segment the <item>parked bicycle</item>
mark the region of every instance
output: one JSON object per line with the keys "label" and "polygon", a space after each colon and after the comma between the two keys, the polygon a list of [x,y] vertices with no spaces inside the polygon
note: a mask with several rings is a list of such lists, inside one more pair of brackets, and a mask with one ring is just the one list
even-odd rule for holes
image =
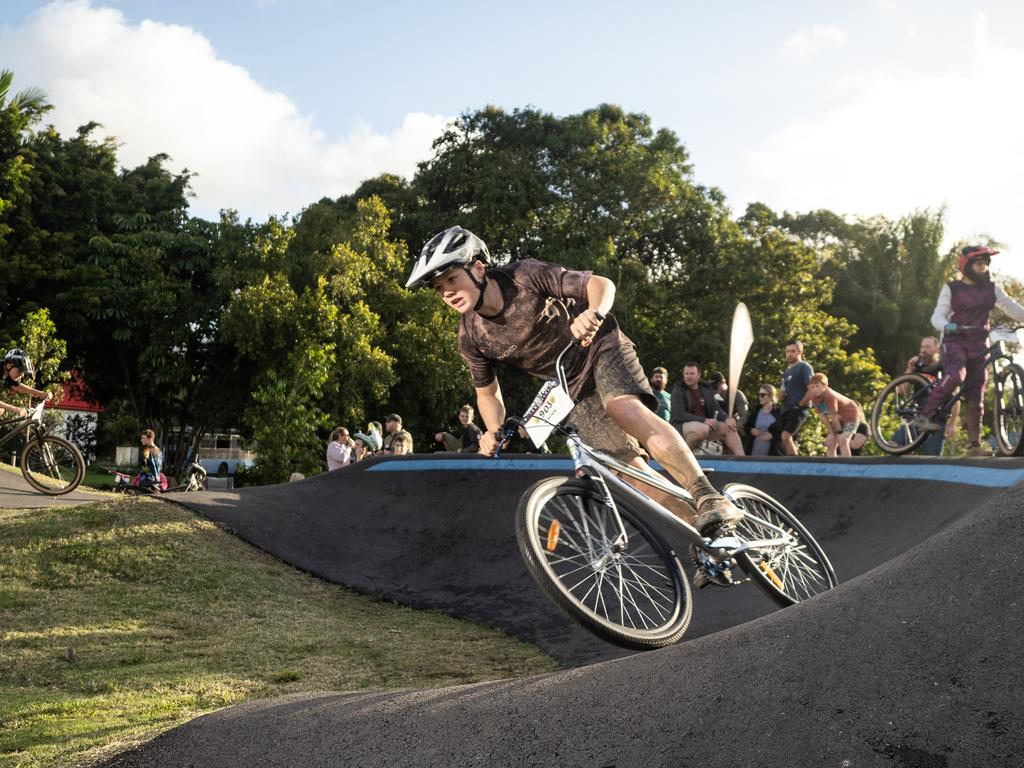
{"label": "parked bicycle", "polygon": [[0,420],[0,431],[6,431],[0,438],[0,450],[24,435],[27,441],[20,454],[19,465],[24,478],[36,490],[48,495],[62,495],[73,491],[83,480],[85,469],[85,460],[77,447],[66,439],[49,433],[43,417],[48,401],[42,400],[31,408],[27,416]]}
{"label": "parked bicycle", "polygon": [[710,539],[619,476],[631,477],[694,508],[692,495],[655,472],[627,464],[583,442],[571,427],[561,427],[555,400],[569,398],[563,360],[576,341],[563,350],[556,363],[558,381],[546,383],[522,419],[511,419],[502,427],[501,444],[521,426],[528,432],[558,429],[566,437],[575,468],[574,477],[552,477],[537,482],[522,495],[515,514],[516,541],[530,574],[560,608],[596,635],[621,646],[641,650],[677,643],[689,626],[692,609],[690,584],[679,558],[655,527],[653,521],[677,531],[688,544],[698,583],[734,587],[752,580],[783,608],[837,586],[837,577],[824,551],[797,518],[778,501],[754,487],[737,483],[726,486],[722,492],[744,511],[744,519],[733,528]]}
{"label": "parked bicycle", "polygon": [[[933,416],[933,420],[944,422],[949,418],[955,404],[966,400],[962,392],[979,379],[986,367],[991,367],[994,392],[992,415],[992,430],[1000,454],[1004,456],[1018,456],[1024,451],[1024,370],[1004,348],[1007,343],[1019,343],[1018,333],[1024,326],[998,326],[989,332],[990,344],[982,354],[972,358],[970,362],[981,362],[974,372],[945,398]],[[920,446],[929,434],[914,426],[913,421],[923,413],[923,407],[932,391],[939,381],[919,373],[909,373],[894,378],[877,397],[872,411],[871,426],[876,444],[885,452],[894,455],[906,454]]]}

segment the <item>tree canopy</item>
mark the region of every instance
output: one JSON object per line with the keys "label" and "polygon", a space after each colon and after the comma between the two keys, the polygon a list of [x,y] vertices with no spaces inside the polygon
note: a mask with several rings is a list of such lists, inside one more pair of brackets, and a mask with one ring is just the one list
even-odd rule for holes
{"label": "tree canopy", "polygon": [[[730,319],[738,300],[750,308],[756,337],[741,386],[749,390],[782,377],[786,339],[801,338],[808,359],[844,392],[868,404],[881,382],[915,349],[952,261],[942,251],[944,211],[920,210],[898,220],[850,218],[827,210],[778,214],[759,202],[734,217],[721,190],[698,183],[686,147],[673,132],[653,127],[649,117],[606,104],[563,118],[532,108],[470,110],[447,127],[411,180],[389,175],[366,180],[350,195],[313,202],[292,219],[244,220],[228,209],[214,222],[188,215],[192,173],[158,152],[136,168],[119,167],[115,138],[99,138],[95,122],[66,137],[40,123],[49,105],[32,89],[10,98],[9,72],[0,77],[0,335],[17,340],[25,316],[44,311],[53,336],[68,340],[65,368],[76,367],[108,410],[107,443],[133,438],[140,425],[156,427],[181,459],[207,430],[237,428],[258,446],[260,481],[282,481],[292,470],[318,471],[328,430],[341,423],[356,431],[390,411],[401,413],[421,449],[431,433],[454,424],[459,405],[472,399],[470,380],[457,352],[457,317],[430,291],[406,291],[403,281],[423,241],[456,222],[481,235],[498,262],[532,257],[607,276],[617,284],[615,313],[647,368],[664,364],[675,378],[688,360],[725,370]],[[538,383],[500,371],[510,411],[519,411],[532,397]]]}

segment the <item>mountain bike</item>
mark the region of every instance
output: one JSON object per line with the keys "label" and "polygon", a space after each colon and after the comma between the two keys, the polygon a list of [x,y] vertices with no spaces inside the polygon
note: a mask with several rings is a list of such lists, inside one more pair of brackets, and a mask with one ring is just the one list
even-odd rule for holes
{"label": "mountain bike", "polygon": [[[992,429],[999,453],[1004,456],[1018,456],[1024,451],[1024,370],[1004,348],[1007,343],[1020,343],[1017,334],[1024,326],[998,326],[989,332],[990,344],[983,353],[971,358],[970,362],[981,362],[974,372],[945,398],[931,418],[942,423],[948,419],[955,403],[965,401],[963,391],[979,379],[986,367],[991,367],[994,392],[992,415]],[[913,425],[914,419],[923,414],[923,407],[939,381],[919,373],[909,373],[894,378],[878,395],[872,410],[871,425],[876,444],[885,452],[894,455],[906,454],[920,446],[929,434]]]}
{"label": "mountain bike", "polygon": [[520,427],[541,438],[555,429],[565,436],[575,467],[574,477],[551,477],[535,483],[521,497],[514,517],[518,548],[532,577],[557,605],[588,630],[614,644],[639,651],[676,643],[688,628],[692,610],[690,583],[676,554],[655,527],[655,522],[678,532],[688,544],[697,584],[733,587],[752,580],[780,607],[792,605],[834,588],[838,582],[833,568],[819,544],[797,518],[779,502],[753,486],[735,483],[725,487],[722,492],[745,513],[741,522],[710,539],[646,494],[621,479],[624,475],[679,500],[695,512],[692,495],[652,470],[629,465],[583,442],[571,426],[560,426],[565,419],[555,402],[570,399],[562,359],[578,342],[571,343],[556,360],[557,381],[546,382],[522,419],[509,419],[501,429],[499,446]]}
{"label": "mountain bike", "polygon": [[0,431],[7,430],[0,438],[0,449],[25,434],[26,443],[20,454],[19,466],[26,481],[36,490],[48,495],[62,495],[73,491],[83,480],[85,469],[85,460],[76,446],[64,438],[48,433],[43,417],[47,402],[43,400],[30,409],[27,416],[10,418],[0,421]]}

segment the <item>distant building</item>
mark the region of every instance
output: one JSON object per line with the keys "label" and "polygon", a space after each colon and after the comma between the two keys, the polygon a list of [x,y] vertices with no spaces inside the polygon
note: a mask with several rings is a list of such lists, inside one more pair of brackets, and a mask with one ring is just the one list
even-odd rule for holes
{"label": "distant building", "polygon": [[72,370],[70,377],[64,384],[61,397],[49,411],[54,417],[53,426],[54,431],[63,435],[78,447],[89,464],[96,459],[96,440],[98,416],[104,409],[96,400],[88,386],[77,371]]}

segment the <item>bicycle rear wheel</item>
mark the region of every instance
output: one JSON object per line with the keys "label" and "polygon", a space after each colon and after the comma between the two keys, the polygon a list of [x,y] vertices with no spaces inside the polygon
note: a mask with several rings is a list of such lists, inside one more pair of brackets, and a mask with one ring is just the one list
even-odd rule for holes
{"label": "bicycle rear wheel", "polygon": [[608,641],[629,649],[644,650],[670,645],[680,639],[689,625],[692,607],[690,589],[682,566],[664,540],[635,512],[617,498],[616,504],[628,537],[628,545],[620,550],[615,546],[619,531],[613,511],[591,481],[557,477],[539,481],[524,493],[517,508],[515,519],[517,543],[529,572],[555,603],[584,627]]}
{"label": "bicycle rear wheel", "polygon": [[33,488],[47,495],[62,495],[73,491],[83,480],[85,469],[85,461],[77,447],[68,441],[55,435],[46,435],[39,439],[30,437],[21,455],[20,468],[26,480]]}
{"label": "bicycle rear wheel", "polygon": [[1024,452],[1024,386],[1024,369],[1014,363],[1003,368],[995,377],[995,389],[993,425],[999,452],[1004,456],[1016,456]]}
{"label": "bicycle rear wheel", "polygon": [[872,411],[871,426],[874,440],[881,450],[892,455],[900,455],[908,453],[921,445],[929,434],[912,426],[913,419],[923,413],[922,408],[931,390],[932,384],[927,378],[918,374],[905,374],[895,378],[885,387],[877,398]]}
{"label": "bicycle rear wheel", "polygon": [[793,514],[779,502],[760,490],[744,484],[731,484],[722,489],[724,493],[746,513],[745,519],[736,525],[736,535],[747,542],[780,538],[779,527],[792,538],[792,543],[760,547],[737,553],[736,559],[741,568],[779,605],[784,607],[803,601],[837,586],[838,580],[827,556],[814,538]]}

